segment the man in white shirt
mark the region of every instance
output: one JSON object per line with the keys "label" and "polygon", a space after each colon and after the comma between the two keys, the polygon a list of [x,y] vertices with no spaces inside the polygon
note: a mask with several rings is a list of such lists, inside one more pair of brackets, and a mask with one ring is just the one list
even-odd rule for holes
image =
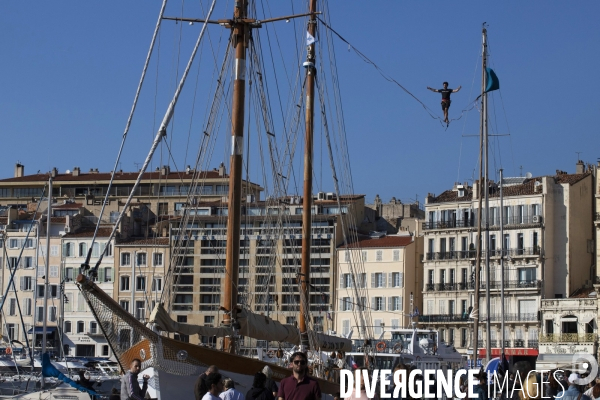
{"label": "man in white shirt", "polygon": [[223,390],[222,376],[218,373],[210,373],[206,379],[206,383],[210,390],[202,397],[202,400],[222,400],[218,396]]}
{"label": "man in white shirt", "polygon": [[221,393],[219,396],[221,400],[245,400],[245,398],[243,394],[235,389],[234,385],[234,381],[231,379],[227,379],[222,383],[224,384],[225,392]]}

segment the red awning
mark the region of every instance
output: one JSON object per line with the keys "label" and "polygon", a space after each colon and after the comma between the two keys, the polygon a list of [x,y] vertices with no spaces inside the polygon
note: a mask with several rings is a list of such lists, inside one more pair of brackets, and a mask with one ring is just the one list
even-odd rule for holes
{"label": "red awning", "polygon": [[[538,356],[539,354],[538,349],[532,348],[505,348],[505,356]],[[501,348],[491,348],[491,357],[499,357],[501,352]],[[479,349],[478,353],[480,357],[486,355],[486,349]]]}

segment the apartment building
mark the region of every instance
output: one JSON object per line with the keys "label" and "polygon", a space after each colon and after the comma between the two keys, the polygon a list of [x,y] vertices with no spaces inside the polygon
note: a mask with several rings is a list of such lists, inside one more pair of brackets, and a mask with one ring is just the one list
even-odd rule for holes
{"label": "apartment building", "polygon": [[336,290],[337,308],[335,328],[339,334],[347,337],[352,330],[354,338],[365,338],[365,332],[356,323],[355,312],[361,308],[367,311],[372,325],[368,325],[376,338],[392,338],[389,329],[410,327],[417,310],[421,310],[422,268],[422,237],[406,233],[391,235],[376,232],[368,236],[361,236],[353,243],[338,247],[337,252],[339,285]]}
{"label": "apartment building", "polygon": [[108,241],[112,228],[102,227],[98,230],[96,238],[93,244],[94,228],[82,227],[75,229],[70,225],[65,225],[69,228],[69,233],[61,231],[62,263],[62,278],[64,282],[63,310],[64,348],[65,355],[72,356],[107,357],[111,355],[108,344],[101,331],[96,320],[85,299],[75,284],[75,280],[91,248],[90,266],[94,268],[100,256],[106,249],[106,253],[98,269],[98,276],[95,280],[97,285],[110,296],[113,296],[114,268],[114,239]]}
{"label": "apartment building", "polygon": [[[490,252],[490,276],[486,277],[485,260],[482,264],[481,283],[480,321],[490,320],[492,357],[499,354],[501,336],[500,271],[500,257],[504,256],[505,305],[504,316],[507,354],[511,356],[536,357],[538,353],[540,326],[539,313],[541,299],[564,298],[590,282],[593,261],[592,236],[592,174],[578,165],[575,175],[558,170],[555,176],[505,178],[501,184],[490,182],[489,243],[483,243],[483,254]],[[473,303],[473,279],[476,260],[477,214],[479,186],[476,181],[473,187],[459,184],[437,196],[428,195],[425,208],[427,221],[423,225],[425,251],[424,262],[423,312],[419,319],[422,324],[440,330],[441,338],[465,355],[472,351],[472,321],[468,316]],[[485,356],[485,323],[481,323],[479,334],[479,359]],[[484,296],[488,283],[490,291],[490,312],[486,310]],[[503,190],[504,199],[502,209],[499,201],[500,184]],[[500,219],[502,215],[504,231],[500,238]]]}
{"label": "apartment building", "polygon": [[[161,302],[165,280],[165,275],[170,256],[168,237],[155,237],[151,238],[130,238],[116,242],[114,255],[115,267],[115,277],[113,287],[114,298],[118,301],[122,308],[134,315],[137,319],[143,322],[147,321],[157,302]],[[130,332],[121,334],[122,346],[129,347]],[[180,318],[178,322],[187,322]]]}
{"label": "apartment building", "polygon": [[[298,197],[260,201],[249,195],[243,203],[238,290],[238,301],[242,306],[288,324],[296,324],[300,309],[300,300],[298,276],[300,270],[302,233],[302,199]],[[189,323],[218,326],[223,317],[221,297],[224,284],[227,212],[227,204],[220,202],[209,202],[196,205],[190,212],[191,216],[186,226],[182,226],[182,220],[177,218],[170,221],[170,235],[172,256],[178,276],[171,309],[175,320],[185,320]],[[333,193],[320,193],[313,199],[310,292],[309,307],[313,316],[311,324],[316,331],[333,330],[334,300],[331,295],[334,291],[336,272],[336,248],[344,239],[340,218],[345,218],[345,228],[353,227],[364,218],[364,195],[343,195],[338,201]],[[203,343],[212,345],[211,338],[200,338]],[[256,343],[246,340],[246,346],[255,347]],[[183,338],[192,341],[197,338]]]}
{"label": "apartment building", "polygon": [[[170,166],[162,166],[154,171],[145,173],[135,193],[134,203],[144,206],[144,220],[139,228],[143,231],[147,222],[161,216],[178,214],[188,200],[189,194],[201,196],[203,201],[220,201],[229,191],[229,178],[222,163],[219,167],[209,171],[197,171],[189,167],[182,171],[171,171]],[[111,177],[111,172],[100,172],[93,167],[87,172],[82,171],[79,166],[61,173],[55,167],[50,174],[53,180],[53,198],[71,202],[85,208],[85,215],[95,222],[104,203],[105,208],[103,220],[114,223],[122,207],[132,190],[139,173],[118,171],[115,175],[113,185],[105,204],[104,200]],[[21,164],[16,164],[13,178],[0,179],[0,206],[12,206],[16,208],[26,208],[27,204],[42,196],[49,180],[49,173],[39,173],[25,176],[25,167]],[[260,186],[250,182],[244,182],[243,189],[244,195],[248,194],[258,196],[261,190]],[[119,227],[121,234],[141,236],[132,231],[134,224]]]}

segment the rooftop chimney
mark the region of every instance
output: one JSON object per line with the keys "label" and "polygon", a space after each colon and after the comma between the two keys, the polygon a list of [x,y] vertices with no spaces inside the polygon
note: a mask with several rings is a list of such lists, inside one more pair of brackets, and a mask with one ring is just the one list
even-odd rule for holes
{"label": "rooftop chimney", "polygon": [[58,170],[55,166],[52,170],[51,174],[52,178],[55,178],[58,174]]}
{"label": "rooftop chimney", "polygon": [[585,173],[585,166],[582,160],[579,160],[576,165],[576,174],[581,174]]}
{"label": "rooftop chimney", "polygon": [[76,167],[78,166],[74,167],[72,172],[72,176],[75,177],[80,175],[80,167]]}
{"label": "rooftop chimney", "polygon": [[15,169],[14,176],[15,178],[24,176],[24,165],[18,163],[15,165]]}
{"label": "rooftop chimney", "polygon": [[167,176],[170,172],[170,167],[167,165],[164,166],[163,165],[160,171],[160,175],[163,176]]}
{"label": "rooftop chimney", "polygon": [[224,163],[221,163],[219,167],[219,175],[220,177],[224,177],[226,173],[225,167]]}

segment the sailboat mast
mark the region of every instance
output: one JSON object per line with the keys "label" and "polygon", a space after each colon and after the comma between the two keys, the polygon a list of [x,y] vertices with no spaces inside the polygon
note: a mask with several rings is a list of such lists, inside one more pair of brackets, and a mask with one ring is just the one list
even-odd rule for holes
{"label": "sailboat mast", "polygon": [[[44,299],[44,305],[43,310],[46,315],[43,319],[42,338],[42,355],[46,353],[47,338],[46,337],[47,330],[48,308],[49,271],[50,242],[51,213],[52,185],[52,177],[50,174],[49,181],[47,212],[46,235],[46,249],[45,266]],[[45,378],[40,379],[41,388],[44,388],[45,384]],[[35,325],[33,329],[35,339]]]}
{"label": "sailboat mast", "polygon": [[[230,327],[237,306],[239,266],[241,215],[243,135],[244,123],[245,99],[246,49],[251,27],[243,21],[247,16],[248,0],[235,0],[235,6],[232,35],[233,46],[235,51],[232,115],[232,139],[231,146],[228,209],[227,241],[226,252],[226,264],[223,305],[229,314],[225,314],[223,324]],[[235,343],[233,337],[224,339],[224,347],[226,351],[235,352]]]}
{"label": "sailboat mast", "polygon": [[[480,307],[480,281],[482,246],[483,242],[482,237],[482,201],[483,197],[481,193],[485,190],[487,194],[487,182],[484,183],[483,171],[484,159],[484,147],[487,143],[484,137],[484,126],[486,122],[485,113],[485,109],[483,109],[481,115],[480,133],[479,172],[479,185],[477,193],[478,201],[478,213],[477,220],[478,224],[476,249],[476,264],[474,274],[475,281],[474,284],[474,295],[473,316],[474,320],[473,343],[473,368],[475,368],[477,363],[479,346],[479,318],[481,314]],[[485,77],[486,55],[486,34],[485,23],[482,32],[482,56],[483,60],[482,65],[482,94],[485,90]],[[485,100],[485,93],[482,96],[482,108],[486,105]],[[487,316],[489,322],[489,308]],[[487,252],[488,246],[485,247]],[[489,288],[489,284],[485,286]]]}
{"label": "sailboat mast", "polygon": [[490,312],[491,308],[490,303],[490,270],[489,227],[489,140],[488,131],[487,108],[487,93],[485,92],[486,82],[487,52],[487,32],[484,26],[483,31],[482,82],[484,89],[482,95],[483,96],[482,103],[483,134],[485,151],[485,166],[483,186],[485,195],[485,251],[486,281],[486,313],[487,317],[486,322],[486,362],[489,362],[491,355],[491,317]]}
{"label": "sailboat mast", "polygon": [[[310,307],[310,272],[312,229],[312,214],[311,210],[312,206],[313,149],[314,113],[314,96],[315,76],[316,72],[315,65],[315,43],[308,44],[305,66],[307,75],[306,82],[306,110],[305,123],[306,127],[305,140],[304,170],[303,206],[302,229],[302,249],[301,272],[301,295],[306,300],[300,302],[300,307],[299,325],[301,336],[301,344],[303,351],[308,345],[307,321],[305,317],[309,315]],[[308,32],[314,39],[316,32],[316,10],[317,0],[310,0],[310,14],[308,25]]]}

